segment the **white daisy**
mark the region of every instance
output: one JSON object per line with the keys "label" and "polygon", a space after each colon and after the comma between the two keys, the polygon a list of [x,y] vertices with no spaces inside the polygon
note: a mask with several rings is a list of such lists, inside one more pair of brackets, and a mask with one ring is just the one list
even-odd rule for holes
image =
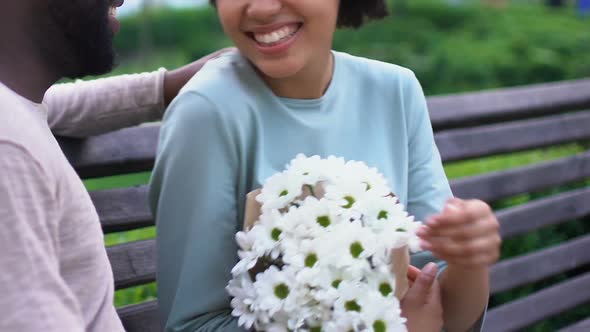
{"label": "white daisy", "polygon": [[278,173],[267,179],[261,190],[261,192],[256,198],[257,201],[262,204],[262,211],[276,209],[282,209],[286,207],[301,195],[304,182],[302,177],[284,172],[282,173]]}
{"label": "white daisy", "polygon": [[240,259],[237,264],[233,267],[231,272],[233,276],[237,276],[246,273],[250,270],[257,264],[259,257],[255,252],[251,251],[239,251],[238,256]]}
{"label": "white daisy", "polygon": [[397,203],[397,198],[388,196],[382,197],[375,196],[375,197],[366,198],[358,202],[358,203],[355,207],[363,216],[363,220],[365,223],[376,231],[380,231],[385,227],[387,222],[405,220],[407,215],[402,205]]}
{"label": "white daisy", "polygon": [[367,259],[375,253],[376,247],[376,239],[374,234],[367,228],[362,226],[359,220],[348,223],[343,223],[335,225],[332,231],[318,238],[318,251],[327,264],[334,267],[350,269],[354,275],[371,268]]}
{"label": "white daisy", "polygon": [[291,161],[287,167],[287,173],[296,176],[300,176],[302,180],[303,184],[313,186],[317,183],[321,181],[326,180],[324,174],[330,173],[324,168],[325,161],[316,155],[311,157],[307,157],[303,154],[298,154],[296,158]]}
{"label": "white daisy", "polygon": [[362,319],[368,331],[375,332],[390,332],[407,331],[405,324],[406,319],[401,316],[401,309],[398,300],[394,297],[387,298],[373,292],[369,292],[365,297],[360,300],[362,304],[363,310],[361,313]]}
{"label": "white daisy", "polygon": [[366,189],[366,185],[349,178],[344,178],[335,183],[330,183],[326,184],[325,189],[326,192],[324,197],[334,201],[345,209],[351,209],[355,208],[356,203],[363,199],[364,196],[367,195]]}
{"label": "white daisy", "polygon": [[312,268],[317,265],[320,258],[316,245],[313,240],[309,240],[285,239],[281,244],[284,254],[283,259],[284,263],[288,264],[300,270],[306,268]]}
{"label": "white daisy", "polygon": [[249,231],[255,239],[252,249],[259,256],[269,255],[273,260],[278,258],[281,252],[279,246],[280,242],[285,236],[285,229],[287,225],[282,215],[276,210],[271,210],[261,215],[258,223],[254,225],[250,231]]}
{"label": "white daisy", "polygon": [[384,297],[391,297],[395,295],[395,286],[396,284],[395,279],[391,271],[390,266],[386,265],[378,265],[374,270],[367,274],[367,284],[369,288],[373,291],[380,293]]}
{"label": "white daisy", "polygon": [[356,313],[360,314],[364,311],[363,306],[363,297],[365,297],[368,290],[366,286],[361,283],[351,282],[347,281],[343,281],[338,288],[338,297],[334,304],[335,315],[338,315],[346,313],[352,314]]}
{"label": "white daisy", "polygon": [[366,191],[372,191],[373,194],[377,196],[385,196],[390,194],[391,190],[386,180],[382,174],[380,174],[376,168],[369,168],[365,163],[356,161],[350,161],[346,163],[344,176],[353,179],[358,182],[364,184]]}
{"label": "white daisy", "polygon": [[347,332],[352,331],[356,332],[360,330],[359,326],[362,320],[359,313],[354,312],[350,312],[346,313],[335,313],[333,319],[325,323],[322,327],[322,332],[340,332],[345,331]]}
{"label": "white daisy", "polygon": [[290,311],[296,308],[296,285],[293,271],[287,268],[283,270],[279,270],[276,266],[271,266],[265,271],[258,274],[253,286],[257,293],[256,304],[262,310],[267,310],[270,316],[282,310]]}
{"label": "white daisy", "polygon": [[340,222],[340,215],[342,208],[336,202],[328,200],[324,198],[320,200],[314,197],[308,197],[301,202],[299,208],[291,208],[288,214],[287,223],[290,223],[286,228],[294,232],[294,236],[301,239],[318,237],[322,233],[328,228]]}
{"label": "white daisy", "polygon": [[250,330],[261,313],[255,310],[253,304],[256,297],[256,294],[249,276],[243,275],[238,277],[234,277],[225,288],[233,298],[231,302],[232,309],[232,315],[235,317],[239,317],[238,321],[238,325]]}
{"label": "white daisy", "polygon": [[421,225],[419,222],[415,222],[413,216],[406,216],[402,218],[401,215],[394,220],[388,220],[383,225],[383,229],[378,234],[379,242],[382,243],[389,250],[407,245],[409,246],[412,252],[419,251],[419,239],[416,234],[416,232]]}
{"label": "white daisy", "polygon": [[236,241],[241,250],[248,251],[252,249],[253,245],[256,240],[256,237],[252,234],[248,232],[245,232],[241,231],[236,233]]}

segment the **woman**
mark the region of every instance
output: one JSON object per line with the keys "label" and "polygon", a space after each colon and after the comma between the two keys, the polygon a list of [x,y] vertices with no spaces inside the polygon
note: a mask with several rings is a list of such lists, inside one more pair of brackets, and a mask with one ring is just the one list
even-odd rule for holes
{"label": "woman", "polygon": [[[368,18],[379,18],[387,15],[385,0],[218,0],[214,3],[225,31],[240,51],[206,64],[199,76],[191,80],[171,105],[162,128],[160,145],[151,188],[151,205],[158,224],[158,273],[160,314],[166,331],[240,331],[230,312],[229,298],[224,288],[230,278],[230,270],[237,261],[234,233],[241,228],[246,194],[259,187],[267,177],[281,170],[296,154],[341,156],[348,160],[360,160],[378,169],[386,176],[399,199],[417,219],[429,221],[420,232],[423,247],[450,264],[440,277],[445,329],[449,331],[464,331],[473,326],[484,310],[489,292],[487,266],[497,259],[499,244],[497,221],[485,203],[474,201],[449,200],[452,196],[434,140],[423,92],[412,71],[397,66],[331,51],[332,40],[336,27],[358,27]],[[422,265],[433,257],[424,252],[414,257],[413,264]],[[408,317],[410,327],[415,319]]]}

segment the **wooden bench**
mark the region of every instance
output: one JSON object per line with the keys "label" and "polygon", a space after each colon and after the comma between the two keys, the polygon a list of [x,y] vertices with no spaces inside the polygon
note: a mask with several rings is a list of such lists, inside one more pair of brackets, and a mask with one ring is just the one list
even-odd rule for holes
{"label": "wooden bench", "polygon": [[[428,101],[437,143],[445,162],[450,162],[552,146],[570,142],[578,142],[587,149],[575,155],[557,160],[454,180],[451,184],[456,195],[465,198],[479,198],[491,203],[520,194],[535,192],[579,181],[587,181],[577,189],[561,192],[496,212],[502,224],[501,232],[505,239],[528,233],[543,227],[568,222],[588,222],[590,214],[590,153],[588,142],[590,138],[590,79],[482,92],[430,97]],[[491,270],[493,295],[572,270],[578,271],[574,277],[517,300],[491,308],[487,315],[485,331],[511,331],[521,329],[590,301],[590,234],[578,234],[575,238],[551,247],[499,262]],[[142,126],[84,140],[59,139],[64,151],[83,179],[147,171],[152,168],[158,135],[159,126]],[[147,205],[147,186],[91,192],[91,197],[97,208],[105,233],[121,232],[151,226],[154,222]],[[153,282],[155,278],[155,240],[145,240],[106,248],[115,274],[116,290]],[[143,332],[158,331],[155,300],[118,309],[120,316],[128,332]],[[566,328],[562,331],[590,331],[590,318]]]}

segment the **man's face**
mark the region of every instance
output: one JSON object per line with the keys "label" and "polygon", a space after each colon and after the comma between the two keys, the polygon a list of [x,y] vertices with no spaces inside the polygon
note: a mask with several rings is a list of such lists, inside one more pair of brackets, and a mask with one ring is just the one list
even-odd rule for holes
{"label": "man's face", "polygon": [[62,76],[72,78],[82,77],[88,75],[97,75],[109,72],[114,64],[115,55],[112,44],[114,34],[118,29],[118,23],[114,17],[114,8],[121,6],[124,0],[47,0],[48,17],[45,21],[47,26],[43,26],[39,32],[42,53],[58,73]]}

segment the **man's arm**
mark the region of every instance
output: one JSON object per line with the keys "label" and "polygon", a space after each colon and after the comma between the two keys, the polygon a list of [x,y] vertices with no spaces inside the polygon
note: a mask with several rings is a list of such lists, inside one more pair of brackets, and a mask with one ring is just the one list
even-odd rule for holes
{"label": "man's arm", "polygon": [[46,173],[33,157],[24,149],[18,145],[0,140],[0,266],[2,270],[0,274],[0,331],[13,331],[30,332],[45,331],[50,332],[73,331],[84,331],[84,325],[79,305],[72,292],[60,275],[58,256],[59,244],[57,240],[58,226],[56,222],[58,207]]}
{"label": "man's arm", "polygon": [[137,125],[146,122],[159,120],[164,112],[164,80],[166,71],[162,69],[157,72],[119,76],[89,81],[82,81],[55,85],[48,90],[43,101],[48,110],[48,122],[52,132],[56,135],[72,137],[86,137]]}
{"label": "man's arm", "polygon": [[78,81],[73,83],[57,84],[50,88],[45,95],[43,103],[48,107],[48,121],[52,131],[56,135],[72,137],[83,137],[100,134],[161,119],[166,107],[178,93],[181,88],[200,70],[207,61],[230,49],[223,49],[177,69],[169,71],[163,69],[150,73],[124,75],[88,81]]}

